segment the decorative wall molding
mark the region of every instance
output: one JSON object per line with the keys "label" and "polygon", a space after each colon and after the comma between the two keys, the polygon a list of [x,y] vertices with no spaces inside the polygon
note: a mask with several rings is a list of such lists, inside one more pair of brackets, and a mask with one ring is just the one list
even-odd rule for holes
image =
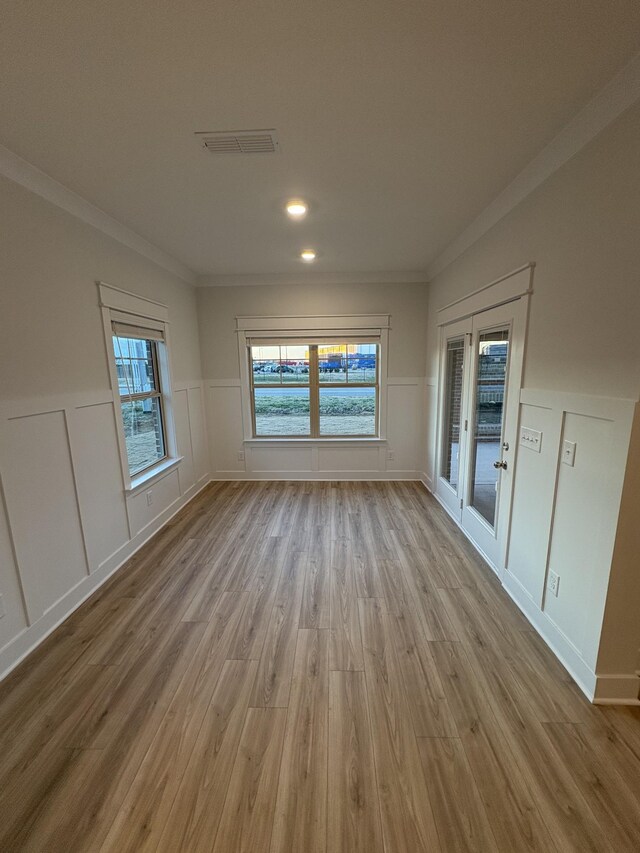
{"label": "decorative wall molding", "polygon": [[167,523],[210,482],[208,475],[186,493],[178,498],[132,539],[126,543],[96,570],[70,590],[49,609],[43,617],[27,627],[0,650],[0,681],[4,678],[15,668],[61,624],[115,573]]}
{"label": "decorative wall molding", "polygon": [[[526,388],[520,392],[520,425],[542,431],[541,453],[535,453],[517,443],[514,492],[506,567],[501,579],[506,590],[592,703],[617,703],[637,705],[640,680],[637,673],[599,673],[596,664],[610,573],[618,510],[635,407],[635,400]],[[563,439],[576,440],[578,444],[575,465],[566,467],[560,458]],[[550,569],[560,575],[560,596],[554,598],[546,588]],[[566,555],[581,541],[587,542],[588,557],[573,560]],[[458,525],[458,521],[434,492],[429,472],[422,472],[420,479]],[[590,493],[589,501],[581,500]]]}
{"label": "decorative wall molding", "polygon": [[[4,635],[0,651],[0,678],[7,674],[177,512],[210,480],[206,431],[203,381],[193,379],[176,382],[173,391],[182,461],[138,495],[125,493],[118,457],[114,397],[112,392],[102,390],[0,402],[0,510],[6,518],[8,540],[15,576],[21,600],[13,605],[23,608],[13,636]],[[57,530],[38,530],[25,537],[25,507],[39,491],[40,481],[49,463],[65,477],[47,485],[56,492]],[[20,437],[27,424],[34,437],[53,442],[43,457],[43,469],[37,468]],[[65,564],[65,574],[59,577],[47,569],[51,551],[59,548],[71,557]],[[149,507],[144,493],[153,488],[154,501]],[[50,432],[52,422],[56,427],[55,435]],[[59,543],[48,542],[51,535]]]}
{"label": "decorative wall molding", "polygon": [[428,267],[428,281],[434,278],[488,232],[496,224],[546,180],[640,98],[640,53],[601,90],[479,215]]}
{"label": "decorative wall molding", "polygon": [[386,433],[377,438],[353,438],[297,439],[293,438],[255,439],[245,428],[247,395],[239,378],[206,379],[204,383],[207,393],[208,426],[212,479],[228,480],[275,479],[383,480],[402,479],[419,480],[418,461],[423,411],[424,377],[388,377],[384,387],[385,398],[381,398],[381,419],[386,402]]}
{"label": "decorative wall molding", "polygon": [[596,686],[596,675],[582,657],[579,652],[547,615],[541,611],[531,597],[513,574],[506,572],[503,581],[503,586],[509,595],[566,669],[589,700],[593,702]]}
{"label": "decorative wall molding", "polygon": [[418,271],[398,271],[384,272],[376,271],[348,273],[307,272],[276,274],[231,275],[217,275],[199,276],[196,281],[196,286],[201,287],[271,286],[325,285],[410,284],[426,284],[428,280],[427,273],[423,270]]}
{"label": "decorative wall molding", "polygon": [[164,324],[169,322],[168,310],[165,304],[109,284],[102,281],[97,281],[100,301],[100,306],[122,312],[128,315],[153,319],[159,321]]}
{"label": "decorative wall molding", "polygon": [[196,275],[185,265],[148,241],[137,233],[79,195],[5,147],[0,145],[0,173],[11,180],[129,248],[192,285],[196,284]]}
{"label": "decorative wall molding", "polygon": [[278,333],[283,332],[294,332],[300,336],[310,332],[319,333],[328,332],[332,334],[339,332],[356,330],[361,331],[379,331],[390,327],[390,315],[386,314],[374,315],[318,315],[240,316],[236,317],[236,330],[248,334],[256,332]]}
{"label": "decorative wall molding", "polygon": [[532,293],[532,279],[535,265],[532,261],[515,270],[506,274],[474,291],[459,298],[437,310],[437,325],[441,326],[471,317],[474,315],[526,296]]}

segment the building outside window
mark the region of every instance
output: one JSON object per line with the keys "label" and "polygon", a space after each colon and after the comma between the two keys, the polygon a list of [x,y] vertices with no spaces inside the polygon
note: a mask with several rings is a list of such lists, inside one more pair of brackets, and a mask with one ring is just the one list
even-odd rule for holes
{"label": "building outside window", "polygon": [[158,351],[158,346],[163,343],[162,334],[156,331],[127,326],[121,323],[113,323],[113,345],[117,374],[123,428],[130,476],[135,477],[167,457]]}
{"label": "building outside window", "polygon": [[254,437],[296,436],[301,437],[374,437],[378,435],[379,410],[379,347],[378,343],[336,340],[324,343],[274,342],[249,347],[252,416]]}

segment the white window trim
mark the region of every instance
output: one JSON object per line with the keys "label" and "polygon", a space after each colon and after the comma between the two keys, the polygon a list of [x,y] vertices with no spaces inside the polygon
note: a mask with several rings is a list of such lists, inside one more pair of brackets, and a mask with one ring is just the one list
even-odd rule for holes
{"label": "white window trim", "polygon": [[236,317],[236,325],[241,385],[243,432],[244,442],[277,443],[294,440],[303,444],[330,443],[346,440],[341,436],[303,437],[297,439],[293,436],[271,437],[254,437],[252,425],[251,388],[247,351],[249,339],[259,337],[272,338],[329,336],[334,337],[362,336],[370,335],[379,339],[378,435],[370,437],[353,437],[353,441],[371,444],[379,444],[387,439],[387,396],[389,315],[341,315],[323,316],[286,316]]}
{"label": "white window trim", "polygon": [[[106,351],[113,402],[124,492],[128,496],[133,496],[166,475],[183,460],[178,451],[173,408],[170,327],[167,308],[162,304],[112,286],[102,282],[98,284]],[[165,345],[158,347],[158,367],[162,404],[164,435],[166,456],[156,464],[132,477],[130,473],[120,403],[120,397],[112,330],[113,321],[133,324],[162,331]]]}

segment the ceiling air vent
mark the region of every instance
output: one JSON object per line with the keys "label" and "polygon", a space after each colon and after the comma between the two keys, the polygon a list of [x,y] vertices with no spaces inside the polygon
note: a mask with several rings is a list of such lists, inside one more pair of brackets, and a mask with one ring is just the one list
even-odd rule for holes
{"label": "ceiling air vent", "polygon": [[273,154],[279,150],[279,144],[277,134],[274,129],[260,129],[258,130],[226,131],[222,132],[199,132],[195,134],[200,140],[203,147],[214,154]]}

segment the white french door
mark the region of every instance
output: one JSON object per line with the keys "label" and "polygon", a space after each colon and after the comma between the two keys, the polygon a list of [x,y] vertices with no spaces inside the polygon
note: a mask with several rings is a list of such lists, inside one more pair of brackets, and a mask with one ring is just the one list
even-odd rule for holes
{"label": "white french door", "polygon": [[503,573],[511,501],[524,342],[525,314],[523,300],[515,300],[504,305],[475,314],[471,317],[442,327],[438,467],[436,494],[496,571]]}
{"label": "white french door", "polygon": [[465,416],[463,406],[467,399],[464,390],[467,378],[473,320],[469,318],[446,326],[442,329],[440,380],[440,440],[438,450],[438,475],[436,487],[436,493],[449,512],[460,522],[462,516],[463,496],[463,479],[461,469],[461,463],[465,457],[467,434],[464,429]]}

